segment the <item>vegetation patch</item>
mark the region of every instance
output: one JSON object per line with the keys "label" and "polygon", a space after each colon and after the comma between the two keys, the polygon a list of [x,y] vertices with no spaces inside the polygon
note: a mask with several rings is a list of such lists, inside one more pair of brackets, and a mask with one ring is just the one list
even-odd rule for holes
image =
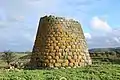
{"label": "vegetation patch", "polygon": [[18,71],[16,70],[6,71],[8,70],[2,70],[1,68],[0,73],[0,80],[60,80],[62,78],[66,78],[66,80],[120,80],[120,65],[116,64],[102,64],[100,65],[96,64],[92,64],[94,65],[78,68],[65,69],[51,70],[22,70],[22,69]]}

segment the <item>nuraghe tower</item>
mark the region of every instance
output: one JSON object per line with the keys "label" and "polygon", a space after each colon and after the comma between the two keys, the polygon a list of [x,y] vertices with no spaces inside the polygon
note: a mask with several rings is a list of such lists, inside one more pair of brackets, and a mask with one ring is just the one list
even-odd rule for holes
{"label": "nuraghe tower", "polygon": [[68,20],[66,19],[65,18],[52,16],[51,15],[49,16],[45,16],[41,18],[39,24],[37,33],[36,38],[33,49],[33,54],[32,52],[31,60],[30,62],[31,66],[35,67],[50,68],[65,68],[70,67],[68,68],[75,67],[73,68],[78,67],[89,65],[92,63],[91,60],[88,50],[86,41],[80,23],[71,19]]}

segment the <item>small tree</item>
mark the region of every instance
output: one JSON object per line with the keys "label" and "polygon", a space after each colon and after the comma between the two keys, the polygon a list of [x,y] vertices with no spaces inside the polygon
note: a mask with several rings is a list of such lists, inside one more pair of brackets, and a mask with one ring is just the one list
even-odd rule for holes
{"label": "small tree", "polygon": [[15,60],[15,54],[13,54],[13,51],[12,53],[9,49],[8,51],[4,51],[2,57],[3,61],[4,60],[9,66],[11,62]]}

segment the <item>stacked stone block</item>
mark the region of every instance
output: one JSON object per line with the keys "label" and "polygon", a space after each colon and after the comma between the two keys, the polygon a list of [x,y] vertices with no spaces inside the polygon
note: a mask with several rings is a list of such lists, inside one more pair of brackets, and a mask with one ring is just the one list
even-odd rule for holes
{"label": "stacked stone block", "polygon": [[70,67],[68,68],[75,67],[79,67],[92,64],[91,63],[91,59],[88,50],[86,42],[81,26],[78,22],[71,19],[70,20],[64,19],[66,18],[51,16],[45,16],[40,19],[39,25],[36,38],[33,49],[33,53],[31,57],[31,62],[30,60],[31,65],[35,67],[52,68],[63,68]]}

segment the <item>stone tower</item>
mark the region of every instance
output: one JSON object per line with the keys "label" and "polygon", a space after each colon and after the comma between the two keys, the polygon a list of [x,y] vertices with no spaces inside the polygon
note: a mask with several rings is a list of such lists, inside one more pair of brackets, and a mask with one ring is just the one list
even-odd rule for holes
{"label": "stone tower", "polygon": [[66,18],[51,16],[45,16],[41,18],[39,24],[37,33],[36,38],[33,49],[33,53],[32,54],[30,64],[31,62],[31,66],[37,67],[48,68],[55,68],[78,67],[84,66],[86,65],[90,65],[92,63],[91,60],[88,50],[86,42],[81,26],[78,22],[71,19],[70,20],[64,19]]}

